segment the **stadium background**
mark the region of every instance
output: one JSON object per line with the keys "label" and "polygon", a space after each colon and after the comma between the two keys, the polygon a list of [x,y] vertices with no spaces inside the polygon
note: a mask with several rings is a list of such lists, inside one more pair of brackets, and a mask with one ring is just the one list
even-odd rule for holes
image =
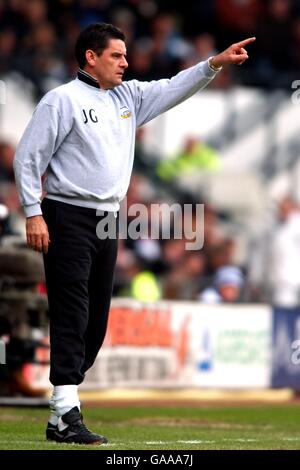
{"label": "stadium background", "polygon": [[[213,0],[189,2],[189,9],[180,1],[156,0],[56,0],[0,0],[0,76],[1,80],[0,131],[0,336],[6,344],[6,365],[0,365],[0,392],[3,404],[13,404],[22,397],[39,398],[43,402],[48,385],[47,307],[41,257],[25,248],[24,219],[17,197],[12,168],[15,148],[37,102],[47,91],[73,78],[77,68],[73,55],[74,42],[81,28],[94,21],[112,22],[126,33],[129,67],[125,79],[151,80],[168,77],[246,37],[256,36],[256,42],[249,47],[250,60],[241,67],[226,67],[207,89],[138,131],[134,172],[127,197],[127,206],[142,202],[148,207],[154,203],[205,204],[204,222],[205,244],[201,251],[185,251],[185,240],[122,240],[120,244],[110,328],[103,351],[87,378],[83,397],[94,399],[156,398],[158,390],[164,390],[160,396],[169,401],[177,391],[177,399],[189,402],[229,397],[231,402],[243,397],[283,401],[293,399],[300,387],[298,348],[300,341],[300,216],[299,212],[300,144],[299,140],[300,32],[300,6],[298,0]],[[97,395],[89,395],[89,390],[97,391]]]}

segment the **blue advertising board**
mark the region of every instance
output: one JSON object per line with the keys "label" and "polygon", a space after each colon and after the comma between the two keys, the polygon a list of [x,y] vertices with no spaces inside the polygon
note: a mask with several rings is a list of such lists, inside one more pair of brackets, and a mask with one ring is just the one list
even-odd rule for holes
{"label": "blue advertising board", "polygon": [[293,309],[283,308],[274,308],[273,312],[272,351],[272,387],[278,388],[285,387],[289,387],[300,391],[300,308]]}

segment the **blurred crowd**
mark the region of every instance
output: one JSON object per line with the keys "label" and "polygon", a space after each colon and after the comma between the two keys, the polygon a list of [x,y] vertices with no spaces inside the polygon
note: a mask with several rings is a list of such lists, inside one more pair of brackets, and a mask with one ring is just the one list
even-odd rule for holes
{"label": "blurred crowd", "polygon": [[225,69],[213,83],[214,87],[226,88],[235,83],[267,87],[290,87],[291,80],[300,70],[300,6],[298,0],[213,0],[185,2],[175,0],[0,0],[0,76],[15,69],[32,80],[35,85],[38,98],[53,87],[66,81],[74,76],[77,68],[73,53],[74,44],[79,31],[89,23],[98,21],[111,22],[118,26],[125,32],[128,51],[129,67],[126,77],[147,80],[169,77],[180,70],[207,58],[237,41],[250,36],[257,36],[257,42],[251,46],[251,58],[246,66]]}

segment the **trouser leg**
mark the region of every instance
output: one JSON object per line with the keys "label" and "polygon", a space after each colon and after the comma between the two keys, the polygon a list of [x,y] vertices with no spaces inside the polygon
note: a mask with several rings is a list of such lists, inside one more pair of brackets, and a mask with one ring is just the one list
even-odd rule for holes
{"label": "trouser leg", "polygon": [[44,200],[42,206],[45,219],[49,229],[51,243],[47,255],[44,255],[44,262],[48,295],[50,324],[50,380],[53,385],[76,385],[82,382],[83,378],[81,371],[85,356],[85,343],[84,336],[88,322],[89,301],[88,296],[88,281],[91,264],[90,238],[85,229],[84,215],[63,204]]}
{"label": "trouser leg", "polygon": [[113,239],[108,239],[101,242],[105,245],[93,259],[89,280],[88,293],[89,291],[89,315],[87,328],[84,336],[85,342],[85,360],[82,369],[82,375],[92,366],[101,347],[106,333],[110,305],[113,286],[113,277],[117,254],[117,240]]}
{"label": "trouser leg", "polygon": [[83,376],[80,371],[85,357],[85,344],[84,333],[86,329],[88,321],[88,289],[86,280],[79,280],[59,285],[58,282],[54,282],[50,280],[48,283],[48,295],[50,311],[50,381],[54,385],[78,384],[82,382]]}

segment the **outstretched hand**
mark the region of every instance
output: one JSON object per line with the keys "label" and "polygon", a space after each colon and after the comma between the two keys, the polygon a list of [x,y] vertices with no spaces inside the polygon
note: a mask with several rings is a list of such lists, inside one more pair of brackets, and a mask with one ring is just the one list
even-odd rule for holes
{"label": "outstretched hand", "polygon": [[249,57],[246,49],[244,48],[248,45],[256,40],[255,36],[244,40],[232,45],[224,51],[216,55],[210,59],[210,63],[213,67],[218,68],[224,65],[240,65],[244,63]]}

